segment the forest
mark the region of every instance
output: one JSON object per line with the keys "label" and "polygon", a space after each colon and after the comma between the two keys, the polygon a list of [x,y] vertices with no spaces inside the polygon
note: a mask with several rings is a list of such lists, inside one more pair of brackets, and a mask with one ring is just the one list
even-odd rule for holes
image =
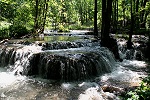
{"label": "forest", "polygon": [[8,32],[11,34],[5,33],[6,32],[8,28],[10,31],[17,27],[24,28],[24,34],[28,32],[27,31],[31,32],[35,34],[42,33],[44,29],[51,29],[61,31],[68,31],[72,29],[89,29],[94,30],[95,34],[99,31],[103,33],[103,28],[105,31],[105,25],[106,27],[108,32],[104,32],[105,33],[128,33],[130,29],[134,33],[139,34],[149,28],[150,16],[149,17],[150,9],[150,5],[148,0],[113,0],[109,1],[91,0],[73,0],[69,1],[65,0],[35,0],[31,1],[27,0],[1,0],[0,4],[1,6],[1,14],[0,18],[1,22],[1,29],[4,33],[1,33],[1,38],[13,36],[12,32]]}
{"label": "forest", "polygon": [[1,29],[0,38],[2,38],[19,37],[29,33],[33,35],[42,34],[44,31],[44,29],[56,30],[60,32],[78,29],[88,29],[93,31],[94,33],[93,34],[97,36],[101,36],[102,41],[104,41],[104,44],[108,47],[106,42],[108,41],[109,33],[118,34],[129,34],[129,37],[128,48],[131,48],[130,41],[131,43],[132,34],[147,34],[149,30],[150,22],[150,2],[147,0],[113,0],[109,1],[85,0],[74,1],[74,0],[69,1],[65,0],[42,0],[44,1],[39,0],[35,0],[31,1],[27,0],[23,0],[19,1],[15,0],[3,0],[0,2],[1,8],[1,13],[0,20],[1,22],[0,31]]}
{"label": "forest", "polygon": [[[150,51],[149,53],[150,47],[150,0],[0,0],[0,40],[11,39],[16,39],[20,38],[24,36],[34,37],[44,33],[45,30],[49,30],[52,32],[56,31],[59,32],[68,32],[71,30],[86,30],[90,31],[90,35],[94,35],[96,38],[101,40],[101,45],[108,48],[114,53],[116,60],[123,61],[119,56],[118,46],[116,39],[112,38],[110,34],[115,34],[117,38],[117,36],[122,35],[127,41],[127,49],[133,49],[133,43],[132,39],[133,35],[143,35],[149,38],[148,42],[146,44],[146,49],[144,52],[145,59],[149,64],[150,56]],[[123,100],[126,100],[128,97],[128,100],[148,100],[150,97],[150,75],[149,77],[144,78],[140,87],[139,87],[133,91],[126,93]]]}

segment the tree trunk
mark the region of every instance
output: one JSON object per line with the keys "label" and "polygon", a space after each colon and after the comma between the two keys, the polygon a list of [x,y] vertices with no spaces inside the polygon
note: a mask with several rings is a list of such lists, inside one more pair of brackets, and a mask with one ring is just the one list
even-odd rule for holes
{"label": "tree trunk", "polygon": [[102,46],[110,48],[108,49],[111,50],[115,56],[116,59],[120,59],[118,51],[118,47],[117,42],[115,39],[111,38],[110,38],[109,34],[110,26],[111,19],[112,9],[112,1],[114,0],[102,0],[102,22],[101,37],[101,44]]}
{"label": "tree trunk", "polygon": [[[105,39],[105,28],[106,20],[105,22],[106,18],[106,0],[102,0],[102,22],[101,35],[101,39],[102,41],[104,37]],[[107,32],[106,34],[108,34]]]}
{"label": "tree trunk", "polygon": [[[141,15],[140,19],[141,21],[140,20],[141,26],[141,28],[146,28],[144,20],[145,10],[144,9],[141,11]],[[141,7],[143,8],[145,8],[146,4],[148,0],[143,0],[145,1],[141,2]]]}
{"label": "tree trunk", "polygon": [[43,15],[44,19],[43,17],[43,23],[42,28],[40,33],[43,33],[44,31],[46,20],[47,13],[48,7],[48,1],[50,0],[47,0],[43,1],[45,2],[44,6]]}
{"label": "tree trunk", "polygon": [[113,6],[114,10],[113,8],[113,12],[112,16],[113,14],[112,19],[113,20],[112,23],[113,27],[112,32],[114,35],[117,31],[117,27],[118,15],[118,0],[116,0],[113,2]]}
{"label": "tree trunk", "polygon": [[47,13],[48,7],[48,1],[50,0],[45,0],[41,1],[37,0],[35,2],[35,17],[34,26],[34,30],[33,34],[34,32],[33,36],[40,34],[44,32],[44,28],[45,26]]}
{"label": "tree trunk", "polygon": [[118,0],[115,1],[117,2],[116,5],[117,3],[116,8],[117,8],[116,15],[116,31],[118,28],[118,18],[119,18],[118,14],[119,10],[118,12],[119,5],[118,4]]}
{"label": "tree trunk", "polygon": [[140,11],[139,10],[139,0],[136,0],[136,12]]}
{"label": "tree trunk", "polygon": [[127,49],[132,49],[133,48],[132,45],[133,45],[132,41],[133,29],[134,22],[133,15],[133,5],[132,0],[131,1],[131,24],[130,29],[129,38],[127,42]]}
{"label": "tree trunk", "polygon": [[34,35],[37,34],[38,29],[37,31],[38,27],[38,9],[39,1],[38,0],[34,1],[36,2],[35,7],[35,14],[34,25],[34,29],[33,33]]}
{"label": "tree trunk", "polygon": [[97,0],[95,0],[95,4],[94,13],[94,33],[97,37],[98,35],[97,22]]}
{"label": "tree trunk", "polygon": [[136,0],[136,17],[135,15],[136,18],[135,19],[136,29],[139,29],[139,23],[140,25],[139,18],[139,13],[138,15],[139,9],[139,0]]}
{"label": "tree trunk", "polygon": [[126,17],[125,13],[126,9],[126,3],[125,5],[126,1],[127,0],[123,0],[125,1],[122,1],[123,5],[122,9],[123,7],[123,25],[125,28],[126,24]]}
{"label": "tree trunk", "polygon": [[79,9],[80,17],[81,25],[85,24],[84,23],[83,14],[83,12],[81,4]]}
{"label": "tree trunk", "polygon": [[109,39],[110,24],[111,20],[112,8],[112,1],[114,0],[102,0],[102,25],[101,34],[101,38],[102,40]]}

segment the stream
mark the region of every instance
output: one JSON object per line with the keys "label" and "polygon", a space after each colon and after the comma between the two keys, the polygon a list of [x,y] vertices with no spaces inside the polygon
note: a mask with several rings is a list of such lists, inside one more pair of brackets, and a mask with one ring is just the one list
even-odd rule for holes
{"label": "stream", "polygon": [[120,100],[117,94],[121,93],[130,87],[138,86],[141,81],[141,77],[147,76],[146,69],[148,63],[136,59],[135,54],[136,52],[129,54],[130,51],[124,51],[123,47],[125,40],[118,41],[118,45],[120,45],[120,55],[124,61],[121,62],[117,61],[112,53],[106,48],[100,46],[100,41],[95,38],[94,36],[85,34],[89,31],[72,31],[68,33],[52,33],[47,30],[45,33],[36,38],[13,39],[0,42],[0,100]]}

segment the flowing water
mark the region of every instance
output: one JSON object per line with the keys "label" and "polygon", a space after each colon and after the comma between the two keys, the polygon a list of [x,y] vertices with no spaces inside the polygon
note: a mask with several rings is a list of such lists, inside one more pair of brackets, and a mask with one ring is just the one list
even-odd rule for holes
{"label": "flowing water", "polygon": [[[115,94],[116,92],[121,91],[125,88],[139,85],[140,79],[139,77],[143,77],[147,74],[142,70],[145,70],[147,65],[145,62],[136,60],[128,60],[123,54],[123,50],[119,52],[124,58],[123,62],[117,62],[114,57],[112,53],[106,48],[100,46],[100,41],[96,39],[91,35],[85,35],[85,31],[71,31],[73,32],[63,34],[57,33],[50,34],[47,30],[46,36],[41,35],[37,38],[31,39],[27,39],[9,40],[5,42],[1,43],[0,47],[0,100],[120,100]],[[103,90],[110,85],[113,90],[108,92]]]}

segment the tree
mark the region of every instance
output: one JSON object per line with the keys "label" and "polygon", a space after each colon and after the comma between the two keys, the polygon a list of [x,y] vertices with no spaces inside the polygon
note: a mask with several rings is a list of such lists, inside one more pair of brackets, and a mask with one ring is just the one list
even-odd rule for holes
{"label": "tree", "polygon": [[102,21],[101,36],[101,40],[104,41],[104,46],[106,41],[107,42],[106,40],[109,40],[110,36],[109,38],[110,23],[111,21],[112,7],[112,1],[114,0],[102,0]]}
{"label": "tree", "polygon": [[[139,10],[139,2],[140,4],[139,0],[131,0],[130,3],[131,7],[130,8],[131,21],[130,28],[129,38],[127,43],[127,47],[128,49],[132,49],[132,43],[133,45],[132,40],[132,36],[135,30],[136,31],[138,27],[139,29],[139,24],[138,26],[139,22],[138,12]],[[148,0],[141,0],[141,4],[140,19],[140,24],[141,24],[140,28],[146,28],[146,19],[148,14],[145,8],[146,8],[146,3],[147,5]]]}
{"label": "tree", "polygon": [[34,33],[37,34],[38,28],[38,15],[39,17],[38,12],[39,7],[38,9],[39,1],[40,0],[35,0],[36,4],[35,5],[35,13],[34,26]]}
{"label": "tree", "polygon": [[48,8],[48,4],[49,0],[41,0],[43,1],[39,0],[35,0],[35,8],[34,23],[34,29],[33,34],[35,35],[40,34],[44,32],[44,29],[46,21],[47,12]]}
{"label": "tree", "polygon": [[141,7],[140,20],[141,28],[145,28],[146,27],[145,23],[146,25],[146,19],[148,14],[147,14],[145,9],[146,5],[146,2],[147,4],[148,0],[141,0]]}
{"label": "tree", "polygon": [[134,26],[134,22],[133,9],[133,1],[132,0],[130,1],[131,3],[131,10],[130,8],[131,14],[131,23],[130,27],[129,38],[127,42],[127,47],[128,49],[132,49],[132,44],[133,46],[132,40],[133,30]]}
{"label": "tree", "polygon": [[1,1],[0,2],[0,8],[1,14],[0,12],[1,17],[2,17],[8,21],[6,22],[13,24],[11,25],[15,25],[18,26],[16,25],[26,26],[30,23],[28,22],[32,20],[31,11],[31,9],[29,3],[29,1],[25,0],[21,1],[23,0],[19,1],[19,0],[18,1],[10,0],[3,0]]}
{"label": "tree", "polygon": [[114,53],[115,57],[115,58],[120,59],[118,51],[117,41],[115,39],[111,38],[110,38],[109,34],[110,30],[111,17],[112,13],[112,4],[113,0],[102,0],[102,22],[101,37],[101,45],[107,47]]}
{"label": "tree", "polygon": [[112,32],[114,35],[117,31],[118,22],[117,24],[118,20],[118,0],[114,0],[113,2],[113,6],[114,10],[113,8],[112,19],[112,26],[113,24],[112,28]]}
{"label": "tree", "polygon": [[97,23],[97,0],[95,0],[94,13],[94,33],[97,37],[98,36],[98,32]]}

